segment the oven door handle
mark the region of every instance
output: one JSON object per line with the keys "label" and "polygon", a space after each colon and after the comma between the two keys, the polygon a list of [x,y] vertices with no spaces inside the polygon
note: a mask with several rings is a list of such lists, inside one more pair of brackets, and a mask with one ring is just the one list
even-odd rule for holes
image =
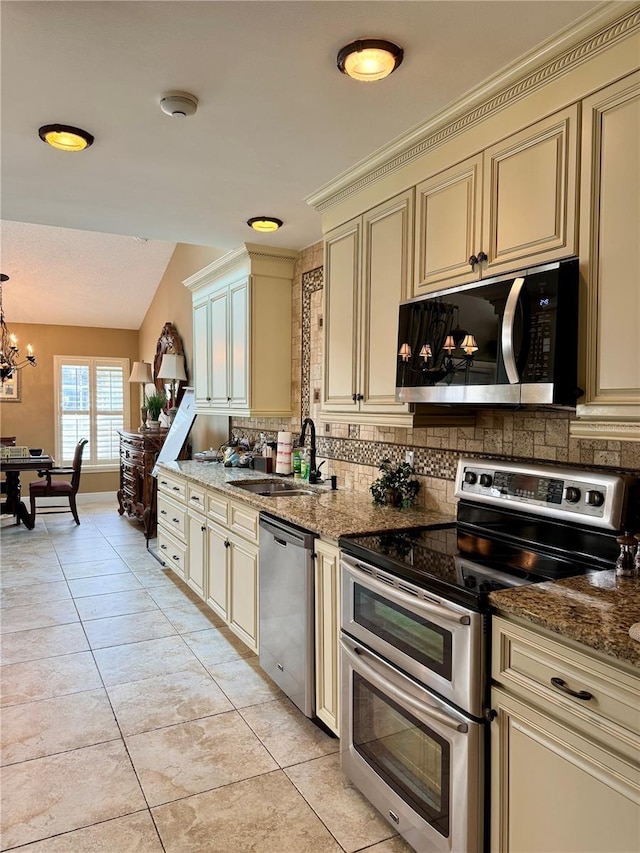
{"label": "oven door handle", "polygon": [[[460,614],[444,606],[423,598],[411,595],[378,580],[366,572],[362,572],[364,578],[376,591],[380,591],[384,596],[400,603],[414,607],[418,606],[426,612],[443,620],[463,625],[469,625],[471,620],[468,614]],[[361,571],[359,564],[343,560],[351,572],[354,568]]]}
{"label": "oven door handle", "polygon": [[355,656],[343,641],[342,647],[354,667],[370,680],[372,684],[399,703],[408,706],[423,718],[431,718],[454,730],[463,733],[468,733],[468,725],[452,717],[429,703],[416,699],[380,675],[377,670],[362,659],[368,652],[360,646],[354,646]]}

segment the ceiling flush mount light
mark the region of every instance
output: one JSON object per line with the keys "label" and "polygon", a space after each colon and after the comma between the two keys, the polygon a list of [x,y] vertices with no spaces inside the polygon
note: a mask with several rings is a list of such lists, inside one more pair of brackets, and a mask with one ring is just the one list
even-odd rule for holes
{"label": "ceiling flush mount light", "polygon": [[196,113],[198,106],[198,99],[192,94],[185,92],[172,91],[163,94],[160,99],[160,106],[162,111],[166,114],[172,117],[181,118],[190,117]]}
{"label": "ceiling flush mount light", "polygon": [[375,39],[359,39],[347,45],[340,50],[337,57],[337,66],[340,71],[358,81],[376,81],[388,76],[400,65],[403,59],[403,49],[390,41]]}
{"label": "ceiling flush mount light", "polygon": [[261,233],[268,233],[276,231],[283,225],[283,221],[273,217],[262,216],[256,217],[247,220],[247,225],[248,225],[255,230]]}
{"label": "ceiling flush mount light", "polygon": [[39,137],[46,143],[59,150],[75,152],[84,150],[93,144],[94,138],[91,134],[77,127],[58,124],[51,124],[39,127]]}

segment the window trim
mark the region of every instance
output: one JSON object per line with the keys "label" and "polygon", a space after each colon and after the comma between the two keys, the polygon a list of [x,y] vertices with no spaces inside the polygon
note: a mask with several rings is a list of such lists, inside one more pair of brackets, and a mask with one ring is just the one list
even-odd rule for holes
{"label": "window trim", "polygon": [[[54,369],[54,400],[55,422],[54,426],[55,456],[57,464],[70,464],[71,460],[64,460],[62,456],[61,437],[61,366],[66,365],[77,365],[90,368],[91,405],[95,406],[95,369],[99,366],[116,366],[122,368],[123,382],[123,429],[127,429],[130,422],[130,390],[126,379],[130,374],[130,358],[92,356],[67,356],[53,355]],[[119,471],[120,466],[117,458],[103,464],[95,463],[90,456],[83,459],[83,470],[98,473],[105,473]],[[90,446],[95,446],[95,408],[90,413],[90,433],[89,438]]]}

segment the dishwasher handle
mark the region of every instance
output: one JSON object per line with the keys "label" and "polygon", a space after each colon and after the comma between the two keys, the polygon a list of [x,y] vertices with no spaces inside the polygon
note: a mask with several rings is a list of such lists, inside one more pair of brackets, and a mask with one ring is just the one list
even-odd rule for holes
{"label": "dishwasher handle", "polygon": [[293,545],[308,550],[312,550],[315,534],[292,526],[278,519],[260,514],[259,527],[273,537],[280,546]]}

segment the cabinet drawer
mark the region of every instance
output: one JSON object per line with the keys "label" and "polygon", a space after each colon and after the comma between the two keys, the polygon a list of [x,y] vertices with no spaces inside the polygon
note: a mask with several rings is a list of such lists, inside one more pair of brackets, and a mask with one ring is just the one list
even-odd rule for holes
{"label": "cabinet drawer", "polygon": [[[640,678],[585,652],[579,651],[542,634],[499,618],[493,618],[492,676],[495,683],[548,711],[554,706],[554,714],[567,720],[575,727],[594,726],[640,744]],[[567,690],[582,694],[582,699],[570,694]]]}
{"label": "cabinet drawer", "polygon": [[206,489],[203,487],[195,484],[189,483],[187,487],[187,504],[189,508],[195,508],[205,514],[206,509]]}
{"label": "cabinet drawer", "polygon": [[229,518],[229,500],[222,494],[214,492],[208,492],[207,497],[207,513],[210,518],[217,521],[223,525],[227,526]]}
{"label": "cabinet drawer", "polygon": [[158,495],[158,518],[163,527],[172,531],[172,533],[180,539],[186,542],[187,516],[186,508],[175,503],[163,495]]}
{"label": "cabinet drawer", "polygon": [[158,553],[166,566],[172,568],[180,577],[184,579],[187,562],[187,547],[185,543],[179,542],[171,536],[162,523],[158,523]]}
{"label": "cabinet drawer", "polygon": [[158,476],[158,490],[159,494],[169,495],[174,499],[182,502],[186,501],[186,480],[172,477],[162,472]]}
{"label": "cabinet drawer", "polygon": [[234,532],[253,542],[258,542],[259,525],[259,512],[243,504],[229,501],[229,529]]}

